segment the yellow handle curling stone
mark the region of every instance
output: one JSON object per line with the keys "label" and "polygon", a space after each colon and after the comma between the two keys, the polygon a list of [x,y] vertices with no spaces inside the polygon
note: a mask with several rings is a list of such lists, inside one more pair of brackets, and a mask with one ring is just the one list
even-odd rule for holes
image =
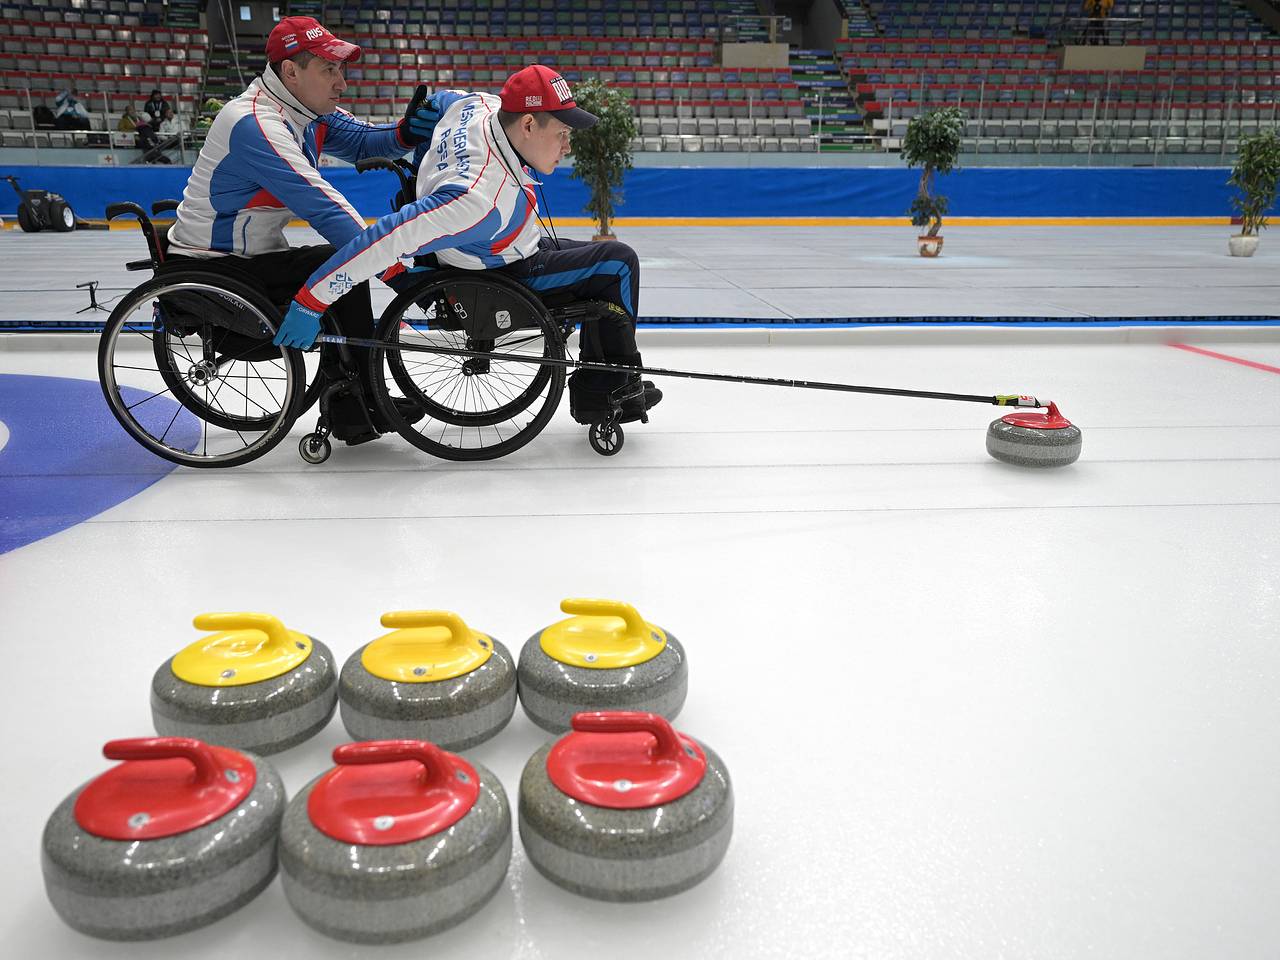
{"label": "yellow handle curling stone", "polygon": [[564,600],[559,608],[572,616],[535,633],[523,646],[517,671],[520,700],[530,718],[542,728],[557,734],[568,730],[574,714],[585,711],[608,710],[650,711],[671,720],[679,713],[687,693],[687,666],[684,648],[671,632],[644,619],[634,606],[617,600],[573,598]]}
{"label": "yellow handle curling stone", "polygon": [[158,734],[193,737],[206,742],[270,755],[311,737],[328,723],[337,706],[337,674],[333,654],[323,643],[305,634],[287,628],[277,617],[263,613],[232,612],[199,614],[192,622],[197,629],[216,631],[187,646],[159,667],[153,678],[151,695],[152,717]]}
{"label": "yellow handle curling stone", "polygon": [[339,698],[342,721],[351,737],[358,740],[428,740],[449,751],[466,749],[494,736],[510,721],[517,700],[515,658],[499,640],[470,628],[458,613],[439,611],[394,611],[381,616],[382,626],[398,628],[355,651],[343,665],[339,680]]}

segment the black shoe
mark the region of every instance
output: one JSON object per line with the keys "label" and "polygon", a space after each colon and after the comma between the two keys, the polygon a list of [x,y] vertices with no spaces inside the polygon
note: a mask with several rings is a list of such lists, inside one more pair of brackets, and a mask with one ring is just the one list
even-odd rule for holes
{"label": "black shoe", "polygon": [[349,438],[343,438],[346,445],[351,446],[359,445],[382,438],[382,434],[374,431],[367,431],[363,433]]}
{"label": "black shoe", "polygon": [[[407,424],[411,425],[422,419],[426,412],[424,407],[415,401],[406,398],[396,397],[392,401],[398,414]],[[369,412],[370,419],[378,430],[384,433],[395,432],[396,428],[383,416],[380,410],[372,409]]]}
{"label": "black shoe", "polygon": [[643,381],[645,406],[646,410],[650,409],[657,405],[663,399],[663,392],[651,381]]}
{"label": "black shoe", "polygon": [[353,446],[379,439],[382,434],[367,424],[346,424],[338,423],[333,425],[331,434],[334,440],[344,442],[349,446]]}
{"label": "black shoe", "polygon": [[634,422],[643,419],[645,414],[662,400],[663,392],[651,381],[643,381],[643,408],[641,408],[640,398],[624,403],[619,422],[624,423]]}

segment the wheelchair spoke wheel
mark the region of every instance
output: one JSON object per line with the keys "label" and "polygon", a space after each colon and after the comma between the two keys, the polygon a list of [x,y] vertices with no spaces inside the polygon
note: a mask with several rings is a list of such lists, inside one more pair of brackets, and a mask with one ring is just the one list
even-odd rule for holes
{"label": "wheelchair spoke wheel", "polygon": [[[278,322],[278,312],[257,292],[228,278],[191,271],[174,271],[140,286],[120,300],[106,324],[99,345],[99,380],[113,414],[129,434],[154,453],[173,462],[198,467],[234,466],[253,460],[271,449],[284,438],[298,413],[305,384],[305,369],[299,352],[272,347],[269,333],[253,337],[210,321],[230,308],[270,332]],[[169,310],[163,298],[172,293],[182,293],[185,311]]]}
{"label": "wheelchair spoke wheel", "polygon": [[[484,359],[378,349],[371,351],[372,381],[379,406],[404,439],[433,455],[452,460],[496,459],[519,449],[540,432],[553,415],[564,391],[565,368],[515,360]],[[561,332],[539,300],[517,283],[501,276],[464,271],[433,273],[428,280],[394,300],[379,322],[378,340],[410,346],[476,350],[518,357],[563,359],[565,355]],[[436,316],[451,302],[469,305],[466,323],[449,322]],[[393,401],[399,397],[415,402],[426,414],[410,424]],[[503,316],[500,327],[484,327],[494,314]]]}

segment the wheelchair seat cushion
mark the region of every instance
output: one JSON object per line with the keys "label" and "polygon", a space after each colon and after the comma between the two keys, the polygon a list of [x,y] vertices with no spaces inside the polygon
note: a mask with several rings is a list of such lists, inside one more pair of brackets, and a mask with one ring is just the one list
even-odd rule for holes
{"label": "wheelchair seat cushion", "polygon": [[435,318],[430,322],[432,328],[465,332],[472,340],[495,340],[517,329],[539,326],[539,318],[524,301],[513,296],[500,285],[474,282],[457,287],[445,287],[434,303]]}
{"label": "wheelchair seat cushion", "polygon": [[218,294],[210,290],[169,292],[159,297],[160,316],[166,329],[184,336],[191,336],[208,323],[213,327],[232,332],[248,339],[258,340],[271,338],[271,331],[263,326],[256,313],[234,298]]}

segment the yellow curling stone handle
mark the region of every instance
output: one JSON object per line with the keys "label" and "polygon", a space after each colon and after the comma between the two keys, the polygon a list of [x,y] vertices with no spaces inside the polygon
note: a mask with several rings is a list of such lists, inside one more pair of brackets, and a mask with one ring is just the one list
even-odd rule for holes
{"label": "yellow curling stone handle", "polygon": [[612,669],[628,667],[654,659],[665,647],[667,639],[662,629],[644,620],[633,606],[620,601],[576,598],[563,600],[560,610],[575,616],[547,627],[541,634],[540,643],[542,650],[550,657],[565,664],[595,669]]}
{"label": "yellow curling stone handle", "polygon": [[397,629],[369,643],[362,652],[361,663],[370,674],[385,680],[408,683],[441,681],[464,675],[483,665],[492,656],[493,640],[486,635],[472,630],[457,613],[446,611],[399,611],[384,614],[381,619],[382,626]]}
{"label": "yellow curling stone handle", "polygon": [[192,620],[197,629],[215,632],[187,646],[172,658],[172,671],[181,680],[201,686],[222,687],[245,685],[273,678],[289,672],[305,661],[312,651],[312,640],[307,635],[287,628],[279,619],[268,614],[247,612],[201,613]]}

